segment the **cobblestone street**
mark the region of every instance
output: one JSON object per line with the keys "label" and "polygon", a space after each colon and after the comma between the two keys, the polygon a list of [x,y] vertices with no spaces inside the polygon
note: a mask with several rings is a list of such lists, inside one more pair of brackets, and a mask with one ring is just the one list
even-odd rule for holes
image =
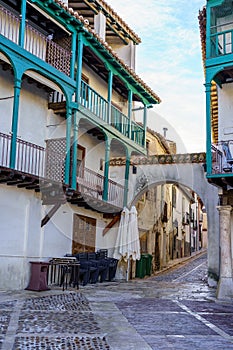
{"label": "cobblestone street", "polygon": [[206,259],[206,254],[201,254],[191,260],[184,262],[164,272],[148,278],[138,279],[128,282],[114,282],[102,283],[80,287],[79,291],[72,289],[63,292],[60,288],[44,292],[21,291],[17,292],[0,292],[0,350],[23,349],[33,350],[84,349],[144,350],[149,349],[220,349],[233,349],[233,303],[226,304],[215,299],[215,289],[209,288],[206,282],[207,278],[206,273],[207,266]]}

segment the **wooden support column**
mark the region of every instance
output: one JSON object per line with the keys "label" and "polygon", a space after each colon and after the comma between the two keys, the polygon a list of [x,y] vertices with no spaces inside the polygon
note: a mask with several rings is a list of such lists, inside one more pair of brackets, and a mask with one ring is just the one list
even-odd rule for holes
{"label": "wooden support column", "polygon": [[15,169],[16,155],[17,139],[18,123],[19,106],[19,102],[21,87],[22,80],[20,79],[15,78],[14,85],[14,92],[13,111],[12,121],[11,132],[12,136],[11,138],[10,157],[10,168]]}
{"label": "wooden support column", "polygon": [[70,185],[70,157],[71,151],[70,153],[71,145],[71,133],[72,115],[72,110],[69,106],[68,102],[67,100],[66,123],[66,150],[65,169],[65,173],[64,180],[65,184]]}
{"label": "wooden support column", "polygon": [[77,184],[77,155],[78,137],[78,125],[77,116],[78,112],[76,109],[73,114],[73,140],[72,151],[73,149],[72,156],[72,167],[71,172],[72,181],[71,185],[72,189],[76,190]]}
{"label": "wooden support column", "polygon": [[112,71],[109,71],[108,78],[108,108],[107,123],[110,124],[111,124],[111,109],[112,93],[112,87],[113,79],[113,75]]}
{"label": "wooden support column", "polygon": [[207,171],[207,175],[210,175],[212,172],[212,163],[211,144],[211,136],[212,132],[211,127],[211,82],[205,84],[206,90],[206,153]]}
{"label": "wooden support column", "polygon": [[77,58],[77,66],[76,83],[76,95],[75,99],[77,104],[79,104],[81,92],[81,85],[82,71],[82,67],[83,49],[83,38],[81,33],[79,33],[78,36],[78,41]]}
{"label": "wooden support column", "polygon": [[19,37],[18,42],[20,47],[21,46],[23,49],[24,45],[25,29],[26,23],[26,0],[21,0],[21,17],[19,29]]}
{"label": "wooden support column", "polygon": [[130,157],[128,149],[127,151],[126,157],[125,174],[125,178],[124,193],[124,197],[123,206],[127,206],[128,198],[128,187],[129,177],[130,161]]}
{"label": "wooden support column", "polygon": [[110,141],[108,137],[107,136],[105,143],[105,159],[104,176],[104,182],[103,193],[103,197],[102,195],[103,200],[107,201],[108,199],[108,194],[109,176],[109,167],[110,149]]}
{"label": "wooden support column", "polygon": [[128,127],[128,136],[131,140],[132,138],[132,95],[133,95],[131,90],[129,90],[128,93],[128,118],[129,122]]}
{"label": "wooden support column", "polygon": [[146,148],[146,138],[147,122],[147,108],[144,104],[143,120],[144,133],[143,136],[143,147]]}
{"label": "wooden support column", "polygon": [[70,78],[74,79],[75,66],[76,54],[76,47],[77,37],[77,33],[75,32],[72,33],[71,50],[71,54],[70,71]]}

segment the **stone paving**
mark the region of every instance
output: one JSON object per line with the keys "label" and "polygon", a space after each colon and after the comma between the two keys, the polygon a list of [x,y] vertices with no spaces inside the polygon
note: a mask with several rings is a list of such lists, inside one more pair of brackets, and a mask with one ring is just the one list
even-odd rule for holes
{"label": "stone paving", "polygon": [[109,282],[88,285],[77,290],[71,288],[63,292],[62,289],[56,288],[43,292],[22,291],[10,292],[0,292],[0,350],[96,350],[147,350],[151,349],[166,350],[172,349],[219,350],[233,349],[233,302],[221,302],[215,299],[215,289],[207,287],[206,276],[207,266],[205,253],[200,255],[173,268],[157,275],[127,282]]}

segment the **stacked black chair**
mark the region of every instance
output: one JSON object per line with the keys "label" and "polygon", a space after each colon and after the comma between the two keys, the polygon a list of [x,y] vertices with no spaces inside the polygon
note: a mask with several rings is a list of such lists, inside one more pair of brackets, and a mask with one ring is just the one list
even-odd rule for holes
{"label": "stacked black chair", "polygon": [[107,249],[100,249],[96,254],[98,260],[103,261],[101,262],[107,264],[108,268],[108,281],[112,281],[115,277],[118,261],[117,259],[111,258],[108,257],[108,253]]}
{"label": "stacked black chair", "polygon": [[80,272],[82,269],[87,270],[89,272],[82,276],[82,284],[85,285],[89,282],[90,283],[95,283],[98,281],[99,271],[98,265],[97,262],[93,261],[90,261],[88,258],[88,253],[84,252],[76,255],[76,257],[80,263]]}
{"label": "stacked black chair", "polygon": [[94,253],[88,253],[88,260],[90,261],[97,266],[98,266],[99,272],[99,280],[100,282],[104,282],[106,280],[108,273],[108,264],[106,260],[104,259],[98,259],[98,254]]}

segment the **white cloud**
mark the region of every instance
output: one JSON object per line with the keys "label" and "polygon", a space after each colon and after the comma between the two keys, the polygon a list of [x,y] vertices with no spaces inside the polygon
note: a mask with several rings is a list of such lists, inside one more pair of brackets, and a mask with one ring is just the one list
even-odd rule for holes
{"label": "white cloud", "polygon": [[[150,2],[145,5],[145,1],[139,0],[136,2],[133,0],[107,0],[109,4],[113,7],[122,18],[142,39],[142,43],[137,48],[137,72],[148,85],[159,95],[162,101],[161,105],[155,106],[154,110],[162,116],[163,123],[167,122],[173,130],[173,135],[183,140],[185,147],[189,152],[195,151],[203,151],[205,148],[205,105],[204,78],[202,64],[200,39],[198,19],[198,10],[204,6],[204,0],[194,0],[190,1],[184,0],[158,0]],[[158,131],[162,133],[162,129],[156,129],[159,123],[155,121],[152,126]]]}

